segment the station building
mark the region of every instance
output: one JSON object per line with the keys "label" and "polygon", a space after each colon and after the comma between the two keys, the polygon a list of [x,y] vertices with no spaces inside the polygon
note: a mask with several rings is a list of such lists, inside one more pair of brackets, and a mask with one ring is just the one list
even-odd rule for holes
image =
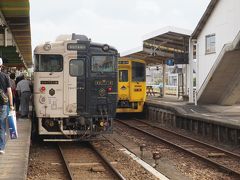
{"label": "station building", "polygon": [[197,64],[196,73],[197,71],[196,103],[204,104],[232,105],[240,101],[240,95],[239,91],[240,87],[240,77],[239,73],[240,65],[240,20],[239,22],[240,14],[239,8],[240,6],[240,0],[211,0],[206,10],[190,38],[189,68],[188,75],[189,79],[188,83],[189,91],[190,102],[193,102],[194,97],[192,79],[193,59],[193,49],[196,45],[196,60]]}

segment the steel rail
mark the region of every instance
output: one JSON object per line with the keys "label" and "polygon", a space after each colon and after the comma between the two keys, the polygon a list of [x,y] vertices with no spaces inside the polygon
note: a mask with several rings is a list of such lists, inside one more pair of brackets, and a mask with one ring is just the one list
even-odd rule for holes
{"label": "steel rail", "polygon": [[65,157],[62,149],[60,145],[61,144],[58,144],[58,148],[62,158],[67,170],[68,175],[70,180],[74,180],[75,179],[71,170],[70,171],[70,167]]}
{"label": "steel rail", "polygon": [[177,148],[190,154],[205,161],[231,174],[236,175],[240,177],[240,173],[229,168],[225,166],[215,162],[207,158],[206,158],[203,156],[193,152],[186,149],[165,139],[155,135],[151,133],[141,129],[128,124],[129,123],[124,122],[120,120],[116,120],[116,121],[121,123],[127,126],[140,132],[144,133],[161,141],[176,148]]}
{"label": "steel rail", "polygon": [[159,129],[168,133],[171,133],[178,136],[194,142],[197,143],[201,144],[210,148],[216,149],[221,152],[222,152],[231,156],[235,156],[233,157],[238,158],[240,159],[240,155],[236,154],[221,148],[217,147],[214,146],[198,140],[194,139],[190,137],[185,136],[181,134],[175,132],[164,128],[153,125],[143,121],[144,120],[140,120],[138,119],[133,121],[140,121],[142,123],[154,128]]}
{"label": "steel rail", "polygon": [[111,163],[100,153],[101,152],[97,150],[93,144],[89,142],[89,144],[92,149],[103,161],[114,173],[116,176],[117,177],[121,180],[126,180],[123,176],[117,169],[113,167]]}

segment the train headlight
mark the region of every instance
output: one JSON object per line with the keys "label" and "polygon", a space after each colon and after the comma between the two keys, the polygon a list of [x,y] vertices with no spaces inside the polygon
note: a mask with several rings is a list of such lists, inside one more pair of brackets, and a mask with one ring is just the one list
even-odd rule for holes
{"label": "train headlight", "polygon": [[51,49],[51,45],[49,43],[45,43],[47,44],[44,44],[43,48],[45,51],[49,51]]}
{"label": "train headlight", "polygon": [[104,126],[104,122],[102,121],[100,121],[99,124],[102,128]]}
{"label": "train headlight", "polygon": [[55,125],[54,121],[49,121],[48,125],[50,126],[48,127],[53,127]]}
{"label": "train headlight", "polygon": [[109,45],[105,44],[105,46],[104,44],[102,48],[103,50],[104,51],[109,51],[110,48]]}

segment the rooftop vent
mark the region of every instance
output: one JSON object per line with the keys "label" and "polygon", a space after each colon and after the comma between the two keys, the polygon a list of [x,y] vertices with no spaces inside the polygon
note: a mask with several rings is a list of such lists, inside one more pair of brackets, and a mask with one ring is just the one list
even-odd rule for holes
{"label": "rooftop vent", "polygon": [[72,36],[72,40],[76,40],[85,41],[89,41],[88,37],[84,35],[81,35],[73,33]]}

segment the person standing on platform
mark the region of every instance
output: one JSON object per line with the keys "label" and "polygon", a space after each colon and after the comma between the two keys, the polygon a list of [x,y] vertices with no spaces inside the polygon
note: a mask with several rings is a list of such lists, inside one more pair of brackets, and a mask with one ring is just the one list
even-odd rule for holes
{"label": "person standing on platform", "polygon": [[[15,94],[15,105],[17,117],[19,114],[20,100],[20,98],[17,92]],[[20,81],[24,79],[24,75],[21,75],[16,77],[16,83],[15,81],[16,85],[17,87],[17,85]]]}
{"label": "person standing on platform", "polygon": [[19,82],[18,82],[16,90],[17,90],[18,95],[20,98],[21,117],[22,118],[28,118],[29,112],[29,105],[31,93],[30,86],[30,81],[26,79],[25,75],[24,74],[24,79]]}
{"label": "person standing on platform", "polygon": [[11,73],[10,76],[10,83],[12,92],[13,100],[13,105],[15,105],[15,99],[16,93],[16,89],[15,76],[16,78],[15,73]]}
{"label": "person standing on platform", "polygon": [[2,58],[0,58],[0,89],[3,95],[7,94],[8,96],[8,102],[6,102],[1,101],[0,104],[0,154],[4,154],[5,153],[6,135],[6,124],[8,104],[9,102],[10,108],[10,110],[14,110],[13,103],[12,92],[11,87],[10,80],[8,75],[2,72],[1,73],[1,69],[3,64]]}

